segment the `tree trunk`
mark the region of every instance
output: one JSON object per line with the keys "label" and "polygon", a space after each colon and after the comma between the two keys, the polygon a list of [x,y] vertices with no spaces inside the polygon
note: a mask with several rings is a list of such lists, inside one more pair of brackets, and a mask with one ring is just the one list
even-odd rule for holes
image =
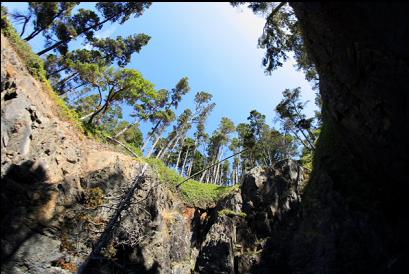
{"label": "tree trunk", "polygon": [[175,135],[170,141],[166,143],[165,147],[160,151],[156,157],[158,159],[160,159],[167,151],[167,150],[172,143],[178,138],[178,134],[176,132]]}
{"label": "tree trunk", "polygon": [[183,149],[183,144],[184,146],[186,136],[184,134],[182,141],[180,145],[181,148],[179,154],[178,153],[178,158],[176,164],[176,170],[178,170],[179,163],[181,158],[181,154]]}
{"label": "tree trunk", "polygon": [[133,123],[131,123],[128,125],[114,136],[114,138],[117,138],[124,134],[124,133],[137,124],[139,124],[140,123],[142,119],[139,119],[139,120]]}
{"label": "tree trunk", "polygon": [[164,126],[163,128],[160,132],[155,141],[146,157],[148,157],[149,158],[152,154],[157,144],[162,136],[164,132],[164,128],[165,130]]}
{"label": "tree trunk", "polygon": [[[214,180],[213,180],[215,184],[217,184],[219,176],[220,162],[219,164],[215,166],[214,176]],[[218,150],[217,159],[216,157],[216,162],[221,161],[219,160],[223,158],[223,154],[221,154]]]}
{"label": "tree trunk", "polygon": [[[70,92],[74,91],[80,87],[81,87],[87,84],[88,83],[83,83],[69,90],[62,92],[64,93],[59,93],[60,97],[61,96],[67,97]],[[84,94],[80,94],[79,97],[78,95],[76,99],[78,99],[83,95],[85,94],[83,93]]]}
{"label": "tree trunk", "polygon": [[185,167],[189,153],[189,147],[188,147],[186,152],[185,155],[181,170],[180,174],[183,175],[183,173],[185,169]]}
{"label": "tree trunk", "polygon": [[59,69],[55,71],[54,71],[46,76],[48,76],[48,78],[49,78],[54,75],[55,75],[64,70],[68,69],[68,67],[63,67]]}
{"label": "tree trunk", "polygon": [[[62,40],[58,42],[37,53],[37,55],[41,56],[43,54],[49,51],[54,49],[63,44],[66,43],[70,42],[72,39],[73,38],[67,38],[69,39]],[[102,25],[110,20],[116,16],[116,14],[112,16],[101,22],[89,27],[85,29],[81,32],[77,34],[77,37],[88,31],[92,29],[94,29]]]}
{"label": "tree trunk", "polygon": [[[215,174],[215,169],[216,167],[214,166],[209,170],[208,175],[206,179],[206,183],[209,183],[213,178],[214,180]],[[210,165],[214,165],[217,161],[219,152],[219,148],[217,148],[216,154],[212,160],[211,158]]]}
{"label": "tree trunk", "polygon": [[25,31],[27,25],[30,20],[31,16],[30,17],[26,17],[23,24],[22,30],[20,34],[20,37],[22,37]]}
{"label": "tree trunk", "polygon": [[27,41],[27,42],[34,38],[36,36],[44,30],[45,29],[35,29],[34,31],[25,38],[23,40]]}
{"label": "tree trunk", "polygon": [[239,166],[237,166],[236,171],[236,180],[235,184],[238,184],[240,181],[239,170]]}
{"label": "tree trunk", "polygon": [[194,148],[192,156],[192,159],[190,163],[187,176],[190,177],[191,175],[192,168],[194,163],[194,157],[197,150],[198,143],[198,139],[195,140]]}
{"label": "tree trunk", "polygon": [[[177,160],[175,168],[177,172],[178,170],[178,168],[181,157],[182,151],[182,147],[179,151]],[[183,147],[182,143],[180,146]]]}
{"label": "tree trunk", "polygon": [[[110,101],[108,101],[105,105],[101,114],[98,119],[96,123],[96,125],[100,125],[103,117],[105,116],[109,109],[111,104],[110,105]],[[90,121],[92,118],[91,116]]]}
{"label": "tree trunk", "polygon": [[231,180],[233,186],[235,183],[235,166],[233,166],[231,176]]}
{"label": "tree trunk", "polygon": [[90,112],[92,113],[86,114],[86,115],[81,117],[80,120],[84,120],[89,117],[93,115],[95,112]]}
{"label": "tree trunk", "polygon": [[93,113],[92,114],[90,118],[87,123],[90,124],[92,124],[93,119],[104,109],[105,105]]}
{"label": "tree trunk", "polygon": [[158,121],[154,127],[151,132],[145,140],[141,149],[143,151],[146,147],[151,138],[153,137],[156,131],[156,130],[160,124],[161,122],[162,121]]}
{"label": "tree trunk", "polygon": [[206,173],[207,173],[207,170],[203,172],[201,178],[200,176],[200,180],[198,181],[203,182],[204,181]]}
{"label": "tree trunk", "polygon": [[[80,74],[77,72],[73,72],[73,73],[63,79],[59,81],[56,85],[57,86],[61,85],[70,80],[76,76]],[[59,94],[64,94],[60,92],[59,92]]]}
{"label": "tree trunk", "polygon": [[[163,153],[163,159],[166,155],[166,160],[167,162],[168,160],[169,159],[171,154],[169,153],[174,150],[175,146],[176,147],[180,140],[181,137],[182,139],[182,136],[178,136],[180,137],[177,137],[176,142],[175,140],[171,148],[170,147],[170,150],[168,146],[168,150]],[[166,154],[165,155],[165,152],[169,152]]]}

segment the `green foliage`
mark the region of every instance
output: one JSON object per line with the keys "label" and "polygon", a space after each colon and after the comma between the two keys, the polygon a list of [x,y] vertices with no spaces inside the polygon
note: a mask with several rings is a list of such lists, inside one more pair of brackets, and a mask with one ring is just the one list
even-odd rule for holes
{"label": "green foliage", "polygon": [[102,13],[105,20],[109,19],[113,22],[119,22],[119,24],[122,24],[129,19],[132,14],[134,17],[138,17],[142,15],[145,9],[149,8],[151,4],[150,2],[98,2],[95,7]]}
{"label": "green foliage", "polygon": [[125,38],[119,36],[114,39],[110,38],[96,39],[92,42],[92,46],[96,48],[98,52],[102,55],[103,59],[105,59],[108,64],[110,64],[117,60],[117,66],[123,67],[127,65],[131,60],[131,56],[134,52],[139,53],[143,46],[147,45],[151,37],[145,34],[140,34],[136,35],[132,35]]}
{"label": "green foliage", "polygon": [[[138,150],[142,146],[143,140],[143,135],[138,124],[134,124],[133,126],[128,129],[125,133],[118,137],[118,140],[133,146],[134,148],[138,148]],[[125,127],[128,126],[129,123],[125,121],[122,121],[117,128],[115,128],[112,135],[114,135]]]}
{"label": "green foliage", "polygon": [[315,130],[314,123],[315,118],[306,118],[306,114],[301,113],[308,101],[304,103],[300,101],[300,94],[301,90],[299,86],[296,88],[291,90],[286,88],[283,92],[283,97],[284,97],[276,107],[276,111],[282,123],[284,130],[292,132],[297,139],[309,150],[314,150],[315,148],[314,144],[316,140],[316,136],[312,133]]}
{"label": "green foliage", "polygon": [[154,88],[154,84],[144,78],[140,72],[134,69],[115,69],[111,67],[105,70],[103,74],[98,76],[94,85],[97,85],[99,91],[107,93],[104,104],[95,112],[91,116],[88,121],[89,124],[93,123],[94,118],[98,115],[99,117],[96,123],[97,125],[101,123],[102,119],[115,103],[116,104],[125,103],[131,105],[135,105],[138,101],[145,102],[150,100],[156,97],[157,93]]}
{"label": "green foliage", "polygon": [[176,84],[175,88],[173,88],[170,96],[171,102],[170,100],[169,104],[175,106],[176,110],[177,108],[179,103],[184,95],[190,91],[191,89],[189,85],[189,82],[188,77],[184,77]]}
{"label": "green foliage", "polygon": [[282,66],[287,59],[290,52],[294,54],[294,58],[298,69],[304,71],[306,79],[314,84],[314,88],[318,88],[318,75],[316,69],[309,56],[306,49],[299,24],[293,10],[287,2],[232,2],[231,5],[236,6],[246,4],[256,14],[262,14],[266,19],[262,34],[258,41],[258,46],[266,51],[261,63],[266,68],[265,72],[269,74],[274,70]]}
{"label": "green foliage", "polygon": [[[220,186],[212,184],[208,184],[199,182],[194,180],[189,180],[180,186],[181,197],[186,204],[190,206],[205,206],[216,202],[223,197],[224,197],[234,189],[237,187]],[[166,184],[175,191],[177,191],[175,186],[186,179],[180,175],[174,170],[167,167],[161,160],[149,158],[144,160],[151,165],[158,173],[162,182]]]}
{"label": "green foliage", "polygon": [[[42,32],[48,32],[49,29],[52,28],[56,21],[62,20],[64,18],[71,15],[71,13],[75,6],[79,4],[78,2],[60,2],[62,3],[54,2],[29,2],[28,14],[24,15],[29,19],[27,22],[32,18],[33,18],[32,22],[34,31],[24,39],[26,40],[27,42]],[[24,31],[23,29],[22,35]]]}
{"label": "green foliage", "polygon": [[[310,173],[313,169],[313,164],[314,152],[310,150],[304,148],[302,152],[301,158],[301,162],[302,166],[308,170]],[[312,132],[316,138],[316,140],[315,145],[318,141],[318,137],[320,134],[321,130],[320,128]]]}
{"label": "green foliage", "polygon": [[236,216],[243,217],[243,218],[247,216],[247,214],[241,211],[235,211],[228,209],[224,209],[220,211],[218,211],[219,216],[225,216],[234,217]]}
{"label": "green foliage", "polygon": [[26,41],[22,40],[17,32],[8,19],[6,15],[3,15],[3,10],[2,8],[1,27],[1,31],[4,36],[8,38],[9,41],[19,56],[25,64],[29,72],[37,79],[41,81],[46,81],[46,72],[44,68],[44,63],[42,59],[32,51],[31,47]]}
{"label": "green foliage", "polygon": [[95,31],[100,30],[105,23],[109,22],[113,23],[118,21],[121,24],[128,20],[132,14],[136,17],[142,15],[143,11],[152,4],[148,2],[97,2],[96,9],[102,13],[102,17],[92,10],[88,10],[80,8],[75,14],[71,15],[71,11],[80,2],[68,2],[64,3],[48,2],[30,2],[29,14],[25,15],[21,15],[25,21],[23,29],[29,20],[33,17],[34,31],[29,36],[24,39],[29,40],[42,32],[46,40],[47,48],[37,53],[41,55],[54,49],[64,56],[68,51],[68,44],[71,40],[76,39],[83,35],[88,42],[92,42],[95,38]]}
{"label": "green foliage", "polygon": [[252,110],[248,118],[249,124],[241,123],[237,126],[238,137],[231,146],[236,150],[240,147],[247,150],[240,155],[243,160],[244,172],[258,165],[261,166],[271,166],[276,162],[284,159],[293,157],[296,153],[296,149],[293,138],[289,134],[284,134],[270,127],[265,121],[265,116],[255,110]]}
{"label": "green foliage", "polygon": [[313,155],[312,151],[307,150],[303,150],[303,153],[301,157],[301,163],[303,167],[310,171],[314,170],[313,169]]}
{"label": "green foliage", "polygon": [[[47,57],[47,72],[52,81],[53,85],[60,94],[85,86],[91,90],[96,87],[97,81],[105,71],[107,67],[113,65],[115,61],[121,67],[125,67],[131,60],[132,53],[140,52],[141,48],[149,42],[150,37],[146,34],[130,35],[125,38],[119,36],[115,39],[110,38],[100,39],[92,39],[91,43],[93,50],[80,49],[65,53],[64,55],[58,56],[50,53]],[[62,79],[61,72],[64,72],[65,78]]]}

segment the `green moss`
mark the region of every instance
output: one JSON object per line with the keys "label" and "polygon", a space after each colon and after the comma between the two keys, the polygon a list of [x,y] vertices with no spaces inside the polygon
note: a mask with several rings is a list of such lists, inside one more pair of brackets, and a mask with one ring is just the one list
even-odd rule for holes
{"label": "green moss", "polygon": [[177,173],[176,171],[167,167],[161,160],[149,158],[145,160],[149,165],[157,171],[159,175],[162,182],[166,184],[174,191],[180,193],[181,197],[186,204],[192,206],[203,206],[214,203],[223,197],[224,197],[234,189],[236,189],[238,186],[231,187],[227,186],[220,186],[212,184],[208,184],[200,182],[194,180],[190,180],[182,184],[178,190],[176,189],[176,185],[181,182],[185,180],[185,178]]}
{"label": "green moss", "polygon": [[137,155],[141,157],[143,157],[143,153],[141,149],[134,144],[132,143],[127,143],[127,146]]}
{"label": "green moss", "polygon": [[29,72],[37,79],[41,81],[46,81],[46,72],[44,66],[44,61],[36,54],[32,51],[31,46],[27,42],[20,38],[19,34],[17,32],[8,19],[6,15],[3,16],[3,12],[2,11],[1,24],[1,31],[4,36],[6,36],[19,56],[25,64]]}
{"label": "green moss", "polygon": [[220,211],[217,213],[221,216],[225,216],[224,215],[231,217],[237,216],[242,217],[246,217],[247,215],[247,214],[241,211],[235,211],[227,209],[224,209]]}
{"label": "green moss", "polygon": [[103,204],[104,202],[104,192],[101,188],[97,187],[89,189],[85,192],[85,204],[89,207],[93,208]]}

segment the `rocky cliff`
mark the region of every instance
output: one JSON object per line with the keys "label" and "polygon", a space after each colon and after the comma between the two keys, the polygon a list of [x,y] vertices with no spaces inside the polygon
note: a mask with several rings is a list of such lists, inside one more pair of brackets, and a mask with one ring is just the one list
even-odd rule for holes
{"label": "rocky cliff", "polygon": [[[2,204],[1,227],[2,231],[1,246],[2,273],[75,273],[87,258],[116,209],[121,199],[141,172],[143,161],[128,156],[112,146],[98,142],[85,136],[74,124],[61,118],[54,97],[46,86],[31,76],[7,39],[1,35],[1,196]],[[287,250],[282,239],[297,218],[298,206],[304,186],[304,171],[293,161],[284,161],[270,168],[256,168],[246,175],[240,189],[235,190],[216,204],[199,208],[186,205],[175,192],[168,188],[152,168],[148,167],[144,177],[139,180],[128,209],[121,213],[119,221],[109,235],[110,240],[98,257],[92,257],[84,273],[246,273],[266,270],[265,257],[271,255],[275,263],[279,263],[283,256],[273,250]],[[289,216],[295,217],[289,222]]]}
{"label": "rocky cliff", "polygon": [[409,151],[408,147],[409,129],[409,101],[408,84],[409,72],[408,59],[409,31],[407,20],[409,5],[402,3],[332,3],[292,2],[292,6],[298,19],[308,53],[316,66],[319,75],[322,104],[323,125],[316,149],[312,179],[306,188],[302,204],[303,212],[302,221],[292,240],[294,248],[289,262],[293,273],[406,273],[409,268],[409,220],[407,212],[407,194],[409,190]]}
{"label": "rocky cliff", "polygon": [[[319,73],[323,123],[314,158],[314,170],[306,184],[303,170],[292,161],[280,162],[269,168],[255,168],[246,177],[239,188],[213,206],[189,207],[159,179],[155,171],[149,168],[146,177],[139,181],[128,210],[121,215],[120,221],[110,236],[111,240],[100,255],[92,260],[87,269],[88,273],[372,273],[406,273],[409,268],[409,220],[407,212],[408,174],[409,105],[408,32],[407,17],[409,6],[404,4],[328,3],[291,2],[308,52]],[[115,209],[119,199],[130,186],[140,171],[142,163],[106,145],[87,138],[72,125],[57,115],[58,109],[48,89],[31,77],[6,39],[2,35],[1,70],[1,226],[2,230],[1,247],[2,273],[74,273],[86,259]]]}

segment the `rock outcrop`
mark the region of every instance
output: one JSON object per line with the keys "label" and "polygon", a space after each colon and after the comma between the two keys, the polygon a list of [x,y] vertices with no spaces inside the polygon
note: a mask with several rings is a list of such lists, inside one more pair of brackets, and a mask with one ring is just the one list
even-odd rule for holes
{"label": "rock outcrop", "polygon": [[[2,34],[1,39],[1,187],[1,228],[2,232],[1,245],[2,273],[64,273],[75,272],[88,255],[114,210],[118,202],[140,171],[142,163],[107,145],[88,138],[69,122],[61,119],[56,111],[56,104],[46,87],[30,75],[6,38]],[[119,265],[132,265],[132,269],[146,271],[158,269],[162,273],[188,273],[191,267],[190,228],[191,216],[185,213],[186,206],[158,180],[156,174],[148,168],[147,180],[142,180],[135,193],[132,205],[123,217],[110,245],[105,250],[98,271],[107,273]],[[116,263],[119,257],[124,262]]]}
{"label": "rock outcrop", "polygon": [[[30,75],[6,38],[1,35],[1,174],[2,178],[0,195],[2,200],[1,215],[1,248],[2,273],[75,273],[89,255],[114,212],[120,200],[141,172],[143,163],[125,154],[113,147],[88,138],[71,123],[60,117],[49,90]],[[284,161],[268,169],[256,168],[247,175],[240,189],[235,190],[212,207],[202,208],[189,207],[159,179],[157,175],[150,167],[138,184],[128,209],[121,214],[120,221],[111,234],[111,239],[103,249],[99,257],[90,260],[86,273],[235,273],[250,273],[258,263],[263,262],[262,251],[264,244],[274,237],[276,228],[299,203],[303,186],[303,170],[293,161]]]}
{"label": "rock outcrop", "polygon": [[379,3],[373,4],[361,3],[291,2],[292,6],[297,17],[308,55],[314,63],[319,75],[323,125],[316,149],[313,176],[306,189],[302,205],[302,221],[292,239],[293,244],[290,261],[292,273],[406,273],[409,268],[409,220],[407,212],[407,194],[409,190],[409,122],[408,63],[409,53],[406,49],[409,44],[407,17],[409,5],[402,3]]}
{"label": "rock outcrop", "polygon": [[202,244],[196,265],[196,273],[269,273],[271,270],[270,266],[280,266],[280,259],[277,254],[283,252],[286,238],[282,232],[289,233],[291,226],[288,219],[295,220],[298,213],[298,205],[301,201],[302,192],[305,186],[304,171],[296,162],[289,160],[277,163],[271,168],[256,167],[246,174],[240,189],[219,202],[211,218],[211,225]]}

